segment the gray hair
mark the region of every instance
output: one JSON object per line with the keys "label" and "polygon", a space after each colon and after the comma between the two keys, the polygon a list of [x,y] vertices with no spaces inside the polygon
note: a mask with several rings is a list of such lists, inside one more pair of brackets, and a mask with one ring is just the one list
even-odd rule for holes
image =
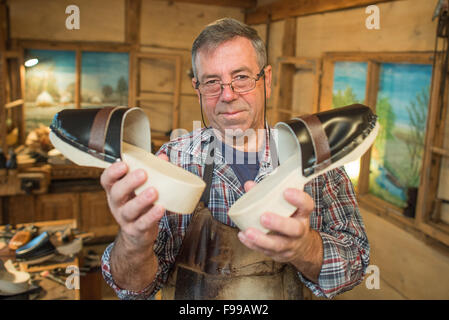
{"label": "gray hair", "polygon": [[265,44],[255,29],[247,25],[232,18],[224,18],[215,21],[205,27],[195,40],[192,46],[192,68],[194,77],[197,77],[197,71],[195,63],[198,52],[200,49],[205,48],[209,50],[217,48],[221,44],[238,36],[246,38],[250,40],[256,52],[259,67],[262,68],[267,65],[267,56]]}

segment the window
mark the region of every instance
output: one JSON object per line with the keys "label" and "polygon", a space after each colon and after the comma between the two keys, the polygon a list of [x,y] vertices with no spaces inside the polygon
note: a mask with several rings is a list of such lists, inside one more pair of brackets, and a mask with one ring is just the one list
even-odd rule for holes
{"label": "window", "polygon": [[25,54],[25,60],[32,58],[37,58],[38,62],[35,66],[25,68],[25,99],[26,131],[28,132],[36,128],[40,125],[49,126],[55,113],[66,108],[74,108],[76,70],[75,65],[75,51],[49,50],[27,50]]}
{"label": "window", "polygon": [[378,137],[370,150],[361,159],[359,168],[355,169],[359,175],[355,184],[360,205],[411,232],[427,235],[449,246],[449,215],[447,189],[447,181],[449,149],[449,137],[447,127],[449,119],[448,108],[449,76],[444,70],[445,52],[435,52],[412,53],[330,53],[323,55],[319,111],[356,102],[361,102],[371,107],[379,117],[381,127]]}
{"label": "window", "polygon": [[106,106],[123,105],[128,105],[129,56],[128,52],[99,52],[75,50],[55,50],[27,49],[25,53],[25,60],[37,57],[38,63],[25,69],[25,95],[26,133],[42,125],[49,126],[55,113],[63,109],[84,107],[89,108],[97,108]]}
{"label": "window", "polygon": [[347,62],[335,62],[334,67],[333,92],[332,101],[332,107],[335,108],[356,103],[363,103],[365,100],[366,80],[367,74],[367,63],[346,61]]}
{"label": "window", "polygon": [[127,105],[128,97],[128,86],[129,62],[128,53],[92,52],[83,52],[81,60],[82,61],[81,72],[81,107],[85,107],[96,108],[104,106],[119,105]]}
{"label": "window", "polygon": [[444,201],[439,201],[437,195],[438,181],[442,164],[434,159],[448,153],[439,142],[444,122],[440,115],[444,118],[447,92],[441,97],[440,82],[444,58],[439,54],[435,57],[433,52],[427,53],[328,53],[323,56],[321,86],[319,107],[320,111],[353,103],[362,103],[371,107],[379,117],[381,127],[378,137],[370,150],[360,160],[359,167],[354,170],[359,174],[355,184],[360,205],[409,230],[418,231],[449,245],[449,227],[440,219],[437,223],[435,216],[436,208],[444,207]]}
{"label": "window", "polygon": [[[429,100],[430,85],[432,73],[432,65],[422,64],[394,63],[380,63],[379,88],[377,95],[376,113],[379,118],[381,129],[372,149],[370,163],[369,192],[401,209],[407,208],[408,202],[415,198],[420,183]],[[411,217],[415,214],[408,209],[403,213]]]}
{"label": "window", "polygon": [[[332,93],[332,109],[357,103],[364,103],[365,98],[367,71],[367,62],[339,61],[334,64],[333,88]],[[357,187],[360,168],[360,160],[357,160],[345,165],[345,169],[354,186]]]}

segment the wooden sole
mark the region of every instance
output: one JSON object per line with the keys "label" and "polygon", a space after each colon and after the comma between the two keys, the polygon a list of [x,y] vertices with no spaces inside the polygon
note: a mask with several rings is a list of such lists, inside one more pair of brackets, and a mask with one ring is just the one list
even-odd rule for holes
{"label": "wooden sole", "polygon": [[175,165],[141,149],[129,144],[123,142],[123,152],[122,157],[124,162],[128,164],[130,170],[142,169],[146,171],[148,177],[146,182],[141,186],[135,190],[136,195],[151,186],[157,189],[159,196],[155,203],[161,205],[168,210],[174,212],[182,214],[189,214],[193,212],[206,186],[205,182],[199,177]]}
{"label": "wooden sole", "polygon": [[368,150],[376,138],[379,128],[379,122],[375,126],[361,144],[346,156],[342,158],[319,172],[304,178],[302,173],[300,152],[293,154],[277,168],[249,191],[236,201],[229,211],[228,214],[232,220],[241,230],[245,230],[250,227],[258,229],[267,234],[269,230],[262,226],[260,222],[261,215],[266,212],[272,212],[284,217],[289,217],[298,209],[285,200],[283,194],[286,189],[291,188],[302,189],[305,184],[320,175],[333,169],[358,159]]}
{"label": "wooden sole", "polygon": [[[136,189],[134,193],[138,194],[150,186],[154,187],[158,192],[159,197],[155,203],[162,206],[169,211],[181,214],[189,214],[193,212],[200,198],[205,187],[204,181],[199,177],[167,161],[161,159],[151,153],[122,141],[122,159],[128,166],[130,172],[139,169],[145,170],[147,174],[147,180],[145,184]],[[54,146],[66,157],[78,165],[85,166],[103,168],[109,167],[111,163],[99,159],[70,145],[59,138],[52,132],[50,132],[50,139]]]}
{"label": "wooden sole", "polygon": [[30,273],[15,270],[11,260],[9,260],[4,264],[5,270],[0,271],[0,295],[13,295],[21,293],[27,291],[29,287]]}

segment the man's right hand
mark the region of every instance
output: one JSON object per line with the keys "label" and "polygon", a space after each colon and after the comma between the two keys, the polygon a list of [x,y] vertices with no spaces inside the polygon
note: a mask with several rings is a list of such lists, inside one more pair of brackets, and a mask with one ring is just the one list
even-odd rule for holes
{"label": "man's right hand", "polygon": [[[136,196],[134,190],[143,184],[147,180],[146,172],[141,169],[129,172],[128,167],[125,162],[118,162],[113,164],[105,170],[101,176],[101,184],[106,191],[108,204],[111,211],[115,219],[121,228],[120,235],[126,247],[132,251],[138,251],[147,249],[153,245],[158,233],[158,224],[165,211],[163,207],[154,204],[158,197],[157,190],[152,187],[146,189]],[[164,160],[168,160],[167,156],[163,154],[158,156]]]}
{"label": "man's right hand", "polygon": [[[165,211],[162,207],[154,204],[158,197],[157,191],[151,187],[143,191],[136,196],[134,190],[143,184],[148,178],[144,170],[129,171],[128,167],[123,161],[113,164],[104,171],[101,177],[101,183],[106,192],[109,207],[115,219],[121,228],[110,255],[110,271],[115,282],[120,288],[138,291],[143,289],[154,280],[158,267],[158,261],[153,249],[158,232],[158,224]],[[163,159],[168,160],[167,155],[159,155]]]}

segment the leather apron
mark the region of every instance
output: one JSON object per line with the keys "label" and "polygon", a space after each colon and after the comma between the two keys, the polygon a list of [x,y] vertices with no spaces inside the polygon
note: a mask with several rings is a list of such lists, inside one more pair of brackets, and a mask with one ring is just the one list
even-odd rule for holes
{"label": "leather apron", "polygon": [[280,300],[303,299],[303,284],[298,278],[296,269],[290,264],[276,262],[263,254],[250,249],[241,243],[237,236],[239,229],[224,224],[214,218],[207,206],[209,199],[214,166],[213,162],[206,164],[203,177],[207,186],[189,224],[178,255],[167,282],[162,290],[162,299],[191,300],[244,300]]}

